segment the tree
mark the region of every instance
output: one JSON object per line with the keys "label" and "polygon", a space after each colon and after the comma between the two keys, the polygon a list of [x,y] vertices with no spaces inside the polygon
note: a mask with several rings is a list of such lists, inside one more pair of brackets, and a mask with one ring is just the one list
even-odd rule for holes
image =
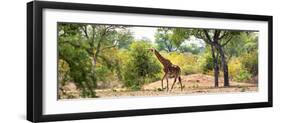
{"label": "tree", "polygon": [[174,49],[175,51],[175,49],[172,43],[171,38],[171,34],[169,29],[167,28],[161,28],[157,29],[157,31],[155,35],[155,41],[158,45],[158,50],[164,50],[168,52],[172,52]]}
{"label": "tree", "polygon": [[[92,67],[91,60],[89,57],[88,53],[84,50],[84,48],[81,44],[81,39],[82,35],[80,29],[79,30],[80,26],[79,24],[59,24],[58,45],[59,55],[59,59],[66,62],[67,65],[68,63],[69,69],[69,75],[75,82],[81,90],[82,91],[82,95],[80,96],[87,97],[94,97],[95,95],[95,91],[94,93],[93,89],[95,86],[96,82],[95,75],[94,77],[90,68]],[[59,67],[59,72],[61,69],[61,67]],[[59,73],[59,75],[61,74],[63,73]]]}
{"label": "tree", "polygon": [[187,45],[183,45],[178,48],[179,51],[183,53],[186,52],[188,52],[194,54],[199,54],[201,51],[202,50],[200,46],[199,48],[196,44],[191,43],[193,44]]}
{"label": "tree", "polygon": [[252,32],[241,32],[239,35],[235,36],[229,44],[225,46],[225,53],[226,53],[228,57],[227,59],[228,61],[232,58],[230,57],[239,57],[239,58],[242,63],[243,68],[244,68],[254,76],[256,76],[258,73],[258,33]]}
{"label": "tree", "polygon": [[226,59],[225,53],[223,47],[227,45],[235,35],[239,34],[239,32],[235,31],[222,30],[214,29],[197,29],[195,32],[195,36],[198,38],[202,39],[208,44],[211,46],[212,54],[214,65],[215,84],[215,88],[216,87],[218,86],[218,82],[219,68],[218,61],[219,57],[221,58],[220,60],[222,65],[224,76],[224,86],[229,86],[229,80],[228,69],[228,65]]}
{"label": "tree", "polygon": [[222,30],[216,29],[175,29],[173,33],[179,37],[181,39],[187,39],[191,36],[189,35],[194,35],[196,38],[204,40],[206,43],[206,44],[210,45],[212,57],[213,58],[214,70],[214,79],[215,87],[218,87],[219,66],[219,58],[222,65],[224,76],[224,86],[229,86],[228,67],[225,54],[223,47],[227,45],[235,35],[239,34],[239,32],[235,31]]}
{"label": "tree", "polygon": [[103,52],[109,49],[116,48],[122,48],[127,46],[127,44],[131,42],[132,38],[131,33],[126,30],[126,27],[122,26],[106,25],[84,24],[78,24],[60,23],[59,26],[59,42],[58,40],[59,45],[58,50],[59,48],[59,57],[68,63],[70,68],[70,75],[79,86],[82,90],[84,95],[82,96],[88,96],[90,97],[95,96],[95,92],[93,91],[96,87],[96,67],[98,61],[111,60],[104,57]]}
{"label": "tree", "polygon": [[[187,37],[185,36],[190,36],[185,33],[187,32],[182,31],[179,27],[176,31],[175,28],[158,28],[156,33],[155,36],[155,40],[158,46],[157,48],[159,51],[163,50],[169,52],[178,51],[181,46],[181,45]],[[175,32],[177,33],[174,33]]]}

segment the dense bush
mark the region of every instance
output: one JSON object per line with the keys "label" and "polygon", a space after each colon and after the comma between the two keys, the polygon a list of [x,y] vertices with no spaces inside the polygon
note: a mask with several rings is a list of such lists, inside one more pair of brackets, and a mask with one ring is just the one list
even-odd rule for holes
{"label": "dense bush", "polygon": [[239,81],[241,81],[250,80],[252,76],[250,72],[246,71],[248,70],[241,69],[237,75],[235,75],[234,80]]}
{"label": "dense bush", "polygon": [[258,74],[258,53],[254,51],[248,53],[244,53],[243,55],[241,55],[240,59],[243,66],[246,70],[254,75],[254,76]]}
{"label": "dense bush", "polygon": [[235,79],[235,78],[240,72],[243,68],[241,61],[240,62],[239,58],[232,58],[229,62],[228,64],[229,68],[229,75],[230,79]]}
{"label": "dense bush", "polygon": [[96,66],[97,84],[97,88],[112,88],[119,87],[121,83],[121,77],[120,68],[121,66],[120,61],[122,60],[118,55],[120,51],[116,48],[110,48],[112,49],[103,50],[103,52],[99,57],[98,62]]}
{"label": "dense bush", "polygon": [[[66,45],[61,45],[59,49],[60,53],[60,58],[64,60],[68,64],[69,68],[69,76],[71,76],[71,78],[78,86],[82,91],[83,97],[94,97],[95,95],[94,91],[91,89],[95,88],[96,84],[96,77],[94,71],[92,71],[92,67],[93,67],[92,63],[92,59],[91,59],[86,51],[82,49],[75,48],[72,46],[68,44],[64,44]],[[63,70],[63,68],[60,68],[60,67],[64,67],[59,65],[59,72]],[[58,76],[62,76],[61,72]]]}
{"label": "dense bush", "polygon": [[123,60],[122,73],[122,77],[124,85],[133,89],[134,90],[139,90],[143,84],[150,82],[152,82],[158,79],[160,79],[159,77],[159,73],[161,73],[161,67],[157,60],[156,59],[151,52],[147,50],[152,46],[148,43],[143,41],[138,41],[131,44],[128,53],[124,52],[123,56],[124,55],[128,55],[122,58],[127,57],[127,59],[121,59]]}
{"label": "dense bush", "polygon": [[[255,52],[248,52],[250,53],[245,53],[240,56],[237,60],[236,63],[240,65],[238,66],[236,65],[238,70],[236,70],[237,72],[232,76],[234,76],[234,80],[237,81],[241,81],[250,80],[250,79],[258,74],[258,54]],[[230,66],[230,70],[231,69],[235,68],[235,66]]]}
{"label": "dense bush", "polygon": [[232,58],[229,62],[229,74],[230,78],[234,80],[235,81],[242,81],[249,80],[251,79],[252,75],[244,66],[240,59],[242,58]]}
{"label": "dense bush", "polygon": [[210,52],[205,52],[204,55],[203,53],[201,57],[200,55],[200,57],[197,64],[199,65],[199,67],[204,74],[213,74],[213,65],[214,65],[212,56]]}

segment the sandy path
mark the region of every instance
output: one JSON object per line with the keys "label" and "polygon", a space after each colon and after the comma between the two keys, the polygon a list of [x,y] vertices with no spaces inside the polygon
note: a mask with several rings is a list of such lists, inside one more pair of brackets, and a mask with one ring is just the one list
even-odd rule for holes
{"label": "sandy path", "polygon": [[[115,96],[113,97],[126,96],[148,96],[169,95],[175,95],[196,94],[215,93],[219,93],[240,92],[253,92],[258,90],[257,85],[258,84],[252,83],[245,83],[230,81],[230,87],[223,87],[223,80],[221,77],[219,80],[219,88],[215,88],[214,86],[213,77],[211,76],[200,74],[194,74],[186,76],[182,76],[182,83],[184,87],[183,91],[180,91],[180,86],[178,82],[175,85],[173,91],[171,91],[161,90],[161,81],[157,81],[149,84],[144,85],[142,89],[139,91],[132,91],[122,88],[124,89],[118,89],[96,90],[96,93],[98,97],[110,97]],[[173,81],[172,77],[170,80],[169,78],[169,89],[171,86]],[[164,81],[164,88],[166,88],[166,81]]]}

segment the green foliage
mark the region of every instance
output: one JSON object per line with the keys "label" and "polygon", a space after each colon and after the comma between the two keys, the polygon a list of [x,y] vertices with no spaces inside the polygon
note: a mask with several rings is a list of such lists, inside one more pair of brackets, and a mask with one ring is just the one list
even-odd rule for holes
{"label": "green foliage", "polygon": [[130,86],[130,89],[133,91],[139,91],[141,89],[141,85],[136,84],[132,84],[132,86]]}
{"label": "green foliage", "polygon": [[242,58],[232,58],[229,63],[228,66],[229,64],[229,74],[230,78],[231,78],[235,81],[243,81],[250,80],[252,76],[252,75],[244,66],[240,59]]}
{"label": "green foliage", "polygon": [[187,65],[183,67],[182,70],[183,74],[186,75],[192,74],[201,73],[201,70],[200,70],[198,65]]}
{"label": "green foliage", "polygon": [[255,76],[256,75],[258,74],[258,53],[255,51],[251,51],[253,52],[246,53],[241,55],[240,60],[241,58],[241,63],[242,63],[244,68]]}
{"label": "green foliage", "polygon": [[199,59],[197,55],[189,54],[191,53],[186,53],[172,52],[167,54],[167,53],[162,52],[162,54],[174,64],[179,66],[181,69],[182,74],[186,75],[190,74],[199,73],[201,72],[200,67],[198,64],[198,59]]}
{"label": "green foliage", "polygon": [[[198,43],[193,43],[200,39],[206,40],[207,38],[201,29],[167,28],[157,28],[155,35],[155,44],[152,45],[149,39],[139,41],[135,39],[129,27],[112,25],[80,24],[58,23],[58,49],[59,53],[58,66],[58,75],[59,87],[65,86],[69,82],[74,82],[80,92],[80,97],[96,97],[95,89],[100,88],[112,88],[117,87],[112,83],[117,83],[119,88],[121,86],[129,88],[132,90],[140,90],[144,84],[160,80],[163,74],[161,64],[154,55],[147,50],[152,47],[156,47],[163,56],[168,59],[174,64],[179,66],[183,75],[201,73],[208,74],[213,73],[214,64],[210,45],[204,41],[204,45],[198,45]],[[219,40],[219,44],[225,44],[223,47],[228,64],[230,78],[236,81],[245,81],[250,79],[258,74],[258,34],[254,32],[242,32],[221,30],[220,34],[215,34],[218,36],[225,34],[226,38]],[[213,38],[215,30],[208,30],[208,34]],[[221,60],[218,59],[220,70],[222,70]],[[231,39],[228,44],[226,39]],[[69,94],[69,98],[73,97]],[[187,41],[193,41],[192,43]]]}
{"label": "green foliage", "polygon": [[183,53],[186,52],[188,52],[194,54],[199,54],[201,52],[201,48],[199,47],[195,44],[190,44],[192,45],[181,45],[183,46],[179,47],[179,51]]}
{"label": "green foliage", "polygon": [[182,48],[182,44],[190,35],[190,30],[186,29],[178,28],[158,28],[156,33],[155,36],[155,41],[157,44],[157,48],[159,51],[163,50],[169,52],[175,51],[177,50],[184,51],[182,50],[186,49],[184,45]]}
{"label": "green foliage", "polygon": [[[97,86],[97,82],[107,82],[111,80],[116,74],[114,73],[119,73],[118,59],[117,55],[116,48],[127,48],[133,40],[132,33],[122,26],[106,25],[83,24],[58,23],[58,44],[59,56],[61,63],[59,66],[59,81],[64,85],[66,81],[74,81],[75,83],[82,92],[82,97],[95,97],[95,93],[94,90]],[[62,63],[69,65],[67,66],[63,65]],[[67,78],[68,80],[64,79]]]}
{"label": "green foliage", "polygon": [[235,36],[230,43],[225,47],[229,61],[229,70],[230,74],[235,81],[241,81],[250,80],[250,79],[258,74],[258,41],[257,34],[252,32],[253,33],[245,32]]}
{"label": "green foliage", "polygon": [[117,38],[119,39],[118,43],[119,41],[118,45],[118,48],[121,49],[128,49],[130,45],[133,41],[134,39],[131,32],[126,30],[123,31],[118,33],[118,37]]}
{"label": "green foliage", "polygon": [[141,41],[137,41],[137,42],[132,43],[129,50],[128,57],[127,61],[124,61],[123,71],[123,81],[125,86],[133,88],[134,90],[139,89],[140,89],[142,85],[148,82],[153,82],[151,81],[156,80],[160,78],[156,75],[161,71],[161,67],[159,64],[153,56],[148,50],[151,46],[151,45],[146,42]]}
{"label": "green foliage", "polygon": [[242,64],[239,58],[232,58],[229,62],[228,64],[229,68],[229,75],[231,79],[232,77],[232,79],[236,77],[240,72],[240,71],[244,69]]}
{"label": "green foliage", "polygon": [[234,80],[239,81],[247,80],[251,79],[252,75],[251,77],[251,73],[246,70],[243,69],[239,71],[238,76],[237,74],[234,78]]}
{"label": "green foliage", "polygon": [[87,53],[87,52],[82,49],[77,49],[68,44],[64,45],[59,46],[60,58],[65,60],[69,65],[70,69],[69,70],[69,74],[71,77],[77,84],[81,89],[83,91],[83,95],[82,96],[86,97],[90,97],[95,96],[93,91],[91,89],[95,88],[96,84],[96,79],[94,71],[92,71],[92,67],[93,67],[91,60],[91,59]]}
{"label": "green foliage", "polygon": [[257,52],[258,48],[258,39],[257,34],[253,32],[249,33],[250,32],[245,32],[243,33],[239,33],[239,35],[237,35],[233,36],[233,37],[229,43],[225,46],[224,50],[226,53],[228,60],[232,59],[230,58],[233,57],[239,57],[244,54],[247,53],[253,52]]}
{"label": "green foliage", "polygon": [[97,76],[98,81],[103,81],[103,82],[107,81],[108,78],[106,77],[109,77],[112,72],[111,71],[107,66],[98,66],[96,69],[96,74],[98,77]]}
{"label": "green foliage", "polygon": [[171,29],[173,33],[172,37],[171,38],[174,42],[178,42],[176,43],[175,44],[179,47],[184,40],[189,38],[192,32],[192,29],[177,28],[172,28],[174,29]]}
{"label": "green foliage", "polygon": [[160,28],[158,29],[157,30],[157,31],[155,35],[155,41],[157,44],[157,48],[159,51],[164,50],[168,52],[170,52],[174,50],[175,48],[175,47],[171,39],[172,37],[172,33],[170,29],[168,28]]}
{"label": "green foliage", "polygon": [[64,86],[69,79],[70,81],[69,71],[70,67],[69,69],[69,64],[65,61],[63,59],[59,59],[58,68],[59,68],[58,71],[59,75],[58,73],[58,79],[60,83],[59,82],[60,86]]}
{"label": "green foliage", "polygon": [[199,62],[198,63],[200,67],[201,68],[203,73],[206,74],[210,71],[213,70],[214,63],[213,62],[213,58],[211,52],[208,50],[206,50],[204,54],[201,54],[203,55],[199,58]]}

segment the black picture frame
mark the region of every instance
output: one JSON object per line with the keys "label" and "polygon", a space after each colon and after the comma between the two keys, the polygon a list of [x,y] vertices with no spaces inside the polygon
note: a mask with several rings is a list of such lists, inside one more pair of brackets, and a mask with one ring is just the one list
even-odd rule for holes
{"label": "black picture frame", "polygon": [[[34,122],[55,121],[70,120],[87,119],[130,116],[163,114],[178,113],[192,112],[207,111],[219,110],[240,109],[250,108],[269,107],[273,107],[272,84],[272,80],[273,76],[272,72],[273,62],[272,63],[273,56],[272,52],[273,34],[273,17],[271,16],[242,14],[224,13],[210,12],[192,11],[178,10],[164,9],[148,8],[132,7],[118,6],[100,5],[86,4],[74,3],[52,2],[38,1],[35,1],[27,3],[27,120]],[[54,9],[77,10],[109,12],[131,13],[157,15],[170,15],[175,16],[213,18],[247,20],[265,21],[268,22],[268,91],[268,99],[266,102],[248,103],[235,104],[213,105],[202,106],[180,107],[164,108],[150,109],[128,110],[117,111],[97,112],[83,113],[85,112],[68,114],[49,115],[45,115],[42,113],[43,109],[42,104],[43,97],[42,92],[43,85],[42,84],[42,77],[43,71],[42,62],[42,27],[42,19],[43,15],[42,10],[46,8]]]}

